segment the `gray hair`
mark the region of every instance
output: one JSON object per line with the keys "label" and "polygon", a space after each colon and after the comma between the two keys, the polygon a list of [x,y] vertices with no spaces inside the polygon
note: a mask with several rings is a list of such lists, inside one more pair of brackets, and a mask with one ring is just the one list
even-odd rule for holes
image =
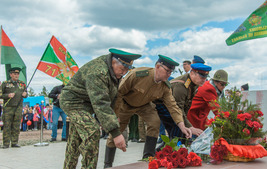
{"label": "gray hair", "polygon": [[123,65],[117,58],[113,57],[112,56],[112,60],[115,60],[118,65]]}

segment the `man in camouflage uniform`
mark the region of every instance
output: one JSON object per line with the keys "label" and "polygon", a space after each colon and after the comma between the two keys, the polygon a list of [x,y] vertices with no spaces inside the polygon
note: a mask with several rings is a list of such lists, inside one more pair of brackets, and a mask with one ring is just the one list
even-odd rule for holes
{"label": "man in camouflage uniform", "polygon": [[[172,93],[175,99],[176,103],[182,111],[183,115],[183,119],[185,123],[185,126],[189,128],[191,130],[192,134],[198,136],[203,132],[202,130],[198,128],[194,128],[187,118],[187,114],[191,106],[192,100],[194,96],[197,91],[198,86],[202,86],[205,82],[210,70],[212,68],[208,66],[201,63],[194,63],[196,64],[191,64],[191,69],[190,73],[186,73],[186,74],[178,77],[170,81],[171,85]],[[183,137],[183,133],[181,131],[175,124],[176,124],[176,120],[172,118],[170,112],[166,109],[166,105],[158,102],[156,106],[157,110],[158,110],[158,114],[164,125],[167,131],[170,138],[179,137]],[[164,147],[164,143],[157,147],[157,152],[163,145]]]}
{"label": "man in camouflage uniform", "polygon": [[119,129],[119,122],[113,110],[113,107],[117,93],[119,82],[121,78],[125,75],[132,66],[133,61],[142,55],[134,54],[115,49],[109,49],[110,53],[99,57],[87,63],[79,69],[69,82],[62,90],[60,100],[61,107],[70,119],[70,124],[68,141],[66,149],[64,167],[66,169],[74,169],[76,167],[80,153],[82,156],[82,168],[96,168],[98,156],[100,133],[100,127],[96,120],[92,115],[95,113],[103,128],[113,136],[116,147],[126,152],[126,146],[124,138]]}
{"label": "man in camouflage uniform", "polygon": [[[169,82],[167,80],[170,76],[176,65],[180,65],[172,59],[162,55],[159,55],[159,59],[156,63],[155,68],[142,67],[134,69],[127,74],[120,84],[118,91],[118,96],[115,107],[115,111],[119,118],[120,122],[120,127],[121,133],[126,128],[132,115],[137,114],[145,120],[147,127],[146,140],[144,148],[143,157],[144,158],[155,155],[155,148],[157,140],[159,134],[160,120],[155,109],[155,105],[151,102],[161,98],[168,109],[177,121],[175,122],[188,137],[192,137],[191,136],[190,130],[184,126],[182,112],[177,106],[175,101],[172,95]],[[112,138],[108,137],[105,158],[105,167],[111,167],[114,159],[116,146],[115,146]]]}
{"label": "man in camouflage uniform", "polygon": [[20,130],[20,124],[22,116],[23,101],[22,98],[26,98],[27,97],[26,86],[24,82],[19,80],[18,81],[21,68],[15,67],[10,69],[10,75],[11,79],[2,83],[1,88],[1,92],[0,97],[4,99],[3,113],[2,117],[4,126],[3,131],[3,144],[2,148],[9,148],[10,143],[11,141],[11,147],[14,147],[19,148],[18,142]]}

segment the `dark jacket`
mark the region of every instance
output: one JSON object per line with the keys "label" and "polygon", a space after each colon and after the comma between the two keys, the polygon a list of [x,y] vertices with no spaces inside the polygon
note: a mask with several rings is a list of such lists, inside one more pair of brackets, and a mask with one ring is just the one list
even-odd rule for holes
{"label": "dark jacket", "polygon": [[64,86],[65,85],[59,85],[61,86],[57,86],[52,89],[48,96],[48,97],[53,99],[53,104],[58,107],[60,107],[59,103],[59,99],[57,98],[59,94],[60,94],[62,89]]}

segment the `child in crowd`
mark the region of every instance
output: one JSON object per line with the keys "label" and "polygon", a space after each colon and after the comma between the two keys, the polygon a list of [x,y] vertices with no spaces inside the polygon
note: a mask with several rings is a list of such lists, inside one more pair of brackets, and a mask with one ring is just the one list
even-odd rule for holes
{"label": "child in crowd", "polygon": [[28,111],[28,120],[32,121],[31,122],[31,124],[32,125],[28,126],[28,130],[33,130],[34,125],[33,122],[33,107],[30,107]]}
{"label": "child in crowd", "polygon": [[28,109],[26,106],[23,110],[22,123],[22,129],[21,127],[22,131],[27,131],[27,127],[28,115]]}
{"label": "child in crowd", "polygon": [[47,130],[52,130],[52,110],[51,105],[47,104],[44,110],[44,116],[47,122]]}
{"label": "child in crowd", "polygon": [[34,126],[34,130],[38,130],[37,125],[38,127],[38,122],[40,117],[38,113],[38,109],[34,109],[33,120]]}

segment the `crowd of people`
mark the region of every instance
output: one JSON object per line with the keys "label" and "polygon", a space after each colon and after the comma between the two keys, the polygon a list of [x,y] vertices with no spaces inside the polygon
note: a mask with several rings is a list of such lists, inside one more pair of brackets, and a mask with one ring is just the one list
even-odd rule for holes
{"label": "crowd of people", "polygon": [[[27,104],[23,109],[22,113],[21,126],[21,131],[36,130],[42,129],[41,128],[41,110],[42,108],[39,103],[36,103],[36,105],[29,107]],[[45,105],[43,112],[43,128],[47,129],[48,130],[52,130],[52,109],[53,105],[47,104]]]}
{"label": "crowd of people", "polygon": [[[165,130],[171,139],[175,137],[190,139],[198,136],[205,130],[207,118],[211,110],[216,115],[217,112],[213,110],[209,103],[214,100],[224,97],[224,89],[228,83],[228,73],[224,70],[217,70],[212,78],[207,79],[212,67],[205,64],[205,62],[200,56],[194,56],[191,63],[190,59],[183,62],[184,71],[178,70],[182,75],[175,78],[171,76],[175,69],[180,64],[169,57],[159,54],[154,67],[145,67],[133,68],[133,61],[137,59],[142,55],[128,52],[116,49],[109,49],[109,54],[101,56],[87,63],[79,69],[66,86],[62,85],[54,87],[48,96],[53,99],[53,105],[46,105],[44,109],[44,126],[48,129],[52,129],[51,142],[57,141],[57,129],[59,116],[61,116],[63,123],[62,141],[68,140],[65,155],[64,168],[76,168],[79,156],[82,155],[82,168],[96,168],[98,158],[99,138],[107,138],[105,154],[104,168],[112,167],[116,151],[116,148],[126,151],[128,140],[139,143],[144,142],[143,158],[155,155],[155,151],[159,150],[164,144],[160,138],[161,135],[166,135]],[[38,104],[32,107],[25,106],[22,110],[20,99],[27,97],[27,93],[25,89],[25,84],[17,79],[12,79],[1,85],[1,96],[4,100],[4,133],[10,133],[9,130],[13,130],[9,122],[13,120],[15,124],[21,124],[13,119],[7,118],[9,112],[15,112],[20,111],[20,118],[22,111],[21,128],[22,131],[40,129],[40,113],[42,110]],[[19,147],[17,137],[7,134],[3,134],[3,148],[8,148],[11,141],[11,147]],[[70,121],[69,131],[66,135],[66,122],[67,116]],[[12,78],[14,72],[18,76],[20,69],[9,72]],[[242,86],[243,90],[248,90],[248,84]],[[13,97],[18,97],[15,103]],[[157,143],[162,143],[156,148]],[[20,85],[15,85],[16,81]],[[15,134],[20,133],[16,130]],[[65,137],[68,133],[69,137]]]}

